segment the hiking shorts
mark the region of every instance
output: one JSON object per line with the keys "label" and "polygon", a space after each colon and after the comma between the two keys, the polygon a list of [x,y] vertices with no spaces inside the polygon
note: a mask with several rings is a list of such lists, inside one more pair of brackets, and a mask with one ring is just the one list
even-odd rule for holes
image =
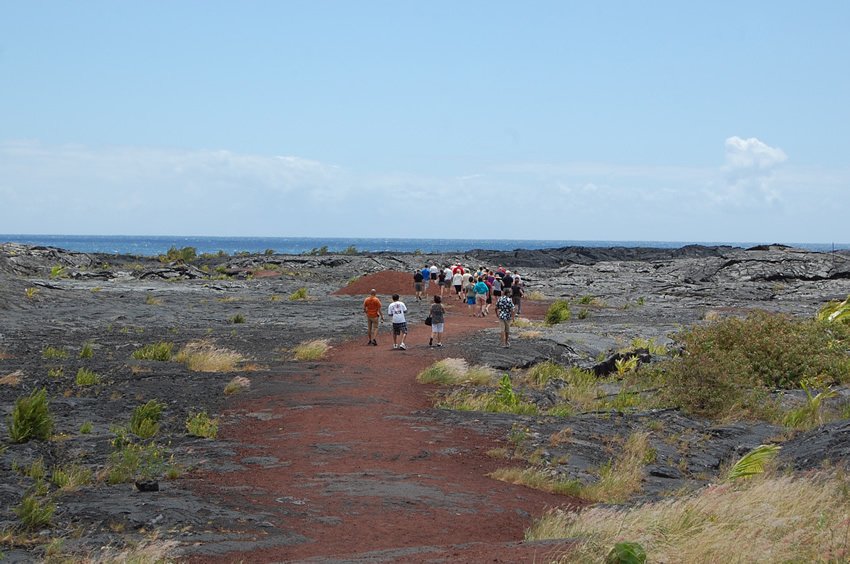
{"label": "hiking shorts", "polygon": [[393,323],[393,335],[399,335],[403,333],[406,334],[408,333],[407,325],[406,321],[401,323]]}

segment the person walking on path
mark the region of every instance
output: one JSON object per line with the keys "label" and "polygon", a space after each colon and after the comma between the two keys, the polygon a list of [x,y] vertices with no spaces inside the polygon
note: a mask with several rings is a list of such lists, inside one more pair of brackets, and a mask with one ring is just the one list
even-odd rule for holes
{"label": "person walking on path", "polygon": [[432,320],[431,328],[432,330],[431,338],[429,340],[429,346],[443,347],[442,338],[444,331],[444,321],[445,309],[441,302],[442,302],[442,298],[439,296],[434,296],[434,302],[431,306],[429,314]]}
{"label": "person walking on path", "polygon": [[513,285],[510,289],[510,295],[513,302],[516,308],[516,315],[521,315],[521,309],[522,297],[524,292],[518,280],[515,279]]}
{"label": "person walking on path", "polygon": [[474,290],[475,294],[477,311],[476,317],[484,317],[486,314],[484,308],[489,289],[482,277],[480,276],[474,286]]}
{"label": "person walking on path", "polygon": [[466,301],[468,308],[469,313],[470,311],[470,316],[474,316],[474,309],[476,304],[475,285],[472,276],[468,276],[467,282],[465,288]]}
{"label": "person walking on path", "polygon": [[426,292],[428,291],[430,278],[430,270],[427,264],[421,269],[421,274],[423,278],[424,290]]}
{"label": "person walking on path", "polygon": [[462,293],[463,285],[463,281],[464,275],[459,271],[455,271],[452,277],[452,283],[458,299],[459,301],[463,301]]}
{"label": "person walking on path", "polygon": [[424,270],[420,271],[415,271],[413,276],[414,282],[414,287],[416,299],[421,301],[424,292],[426,287],[424,281],[425,279],[423,275]]}
{"label": "person walking on path", "polygon": [[514,316],[514,304],[510,296],[511,292],[506,291],[503,296],[498,299],[496,306],[497,315],[501,328],[501,346],[508,349],[510,346],[509,340],[510,326]]}
{"label": "person walking on path", "polygon": [[393,349],[398,349],[407,350],[404,341],[408,332],[405,314],[407,310],[406,305],[401,301],[398,293],[392,296],[393,301],[388,307],[388,315],[392,316],[393,332]]}
{"label": "person walking on path", "polygon": [[379,320],[384,320],[381,301],[377,298],[375,289],[371,289],[370,294],[364,301],[363,308],[365,314],[367,318],[368,334],[369,341],[367,345],[377,346],[377,337],[379,326]]}

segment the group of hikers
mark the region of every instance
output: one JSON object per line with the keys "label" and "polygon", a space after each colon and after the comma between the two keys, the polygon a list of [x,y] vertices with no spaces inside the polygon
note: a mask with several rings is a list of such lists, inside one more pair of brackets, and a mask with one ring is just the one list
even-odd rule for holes
{"label": "group of hikers", "polygon": [[[452,288],[458,300],[466,303],[469,316],[484,317],[489,314],[491,305],[495,302],[495,312],[501,327],[500,342],[502,347],[510,348],[510,325],[514,318],[521,313],[523,290],[523,282],[518,272],[512,272],[501,266],[494,270],[482,267],[474,271],[459,264],[441,267],[434,264],[413,272],[414,290],[417,301],[422,301],[429,293],[429,287],[433,286],[433,301],[425,322],[432,327],[429,347],[442,347],[446,312],[442,298],[450,296]],[[405,340],[408,332],[406,315],[407,307],[398,294],[394,294],[386,314],[392,318],[393,349],[406,349]],[[376,346],[379,323],[385,319],[381,302],[374,288],[364,301],[363,308],[368,324],[368,345]]]}

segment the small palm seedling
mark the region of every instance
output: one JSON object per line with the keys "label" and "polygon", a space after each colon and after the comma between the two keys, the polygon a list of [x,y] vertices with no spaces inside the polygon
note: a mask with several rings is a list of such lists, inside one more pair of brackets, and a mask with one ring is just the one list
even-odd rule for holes
{"label": "small palm seedling", "polygon": [[151,400],[146,403],[135,408],[131,417],[129,427],[129,431],[134,434],[143,439],[149,439],[156,435],[160,427],[159,423],[163,409],[166,405],[156,400]]}
{"label": "small palm seedling", "polygon": [[628,373],[636,370],[639,364],[639,358],[636,356],[631,356],[629,357],[620,358],[615,360],[615,367],[618,375],[623,376]]}
{"label": "small palm seedling", "polygon": [[511,380],[509,374],[504,374],[501,378],[497,389],[495,393],[495,401],[502,406],[509,409],[515,407],[519,404],[519,398],[513,389]]}
{"label": "small palm seedling", "polygon": [[823,401],[838,396],[837,392],[829,388],[813,396],[808,384],[805,380],[800,383],[807,397],[805,404],[798,408],[792,410],[787,413],[783,421],[785,426],[797,429],[809,429],[817,426],[823,424],[822,405]]}
{"label": "small palm seedling", "polygon": [[760,445],[739,459],[732,467],[727,475],[726,479],[730,481],[743,478],[747,478],[764,473],[766,465],[775,458],[781,448],[779,445]]}
{"label": "small palm seedling", "polygon": [[16,400],[8,426],[10,439],[15,443],[23,443],[32,439],[47,440],[50,436],[53,429],[54,423],[49,411],[49,403],[47,399],[47,392],[44,387],[33,391],[30,395]]}
{"label": "small palm seedling", "polygon": [[218,430],[218,419],[212,419],[203,411],[198,413],[190,415],[186,422],[186,428],[189,435],[199,437],[212,439],[216,438]]}
{"label": "small palm seedling", "polygon": [[95,385],[100,382],[100,377],[92,370],[82,367],[77,370],[75,379],[76,385],[80,387],[86,387]]}
{"label": "small palm seedling", "polygon": [[132,358],[139,360],[149,360],[165,362],[171,360],[174,344],[169,342],[159,342],[145,345],[139,349],[135,350],[132,354]]}
{"label": "small palm seedling", "polygon": [[305,300],[309,299],[308,292],[306,287],[300,287],[288,297],[290,301],[298,301]]}
{"label": "small palm seedling", "polygon": [[319,360],[324,358],[330,348],[328,341],[323,339],[319,339],[315,340],[307,341],[296,346],[293,350],[293,358],[298,361],[308,361]]}
{"label": "small palm seedling", "polygon": [[555,325],[571,319],[571,312],[568,300],[560,300],[556,300],[549,308],[545,316],[545,323],[548,325]]}

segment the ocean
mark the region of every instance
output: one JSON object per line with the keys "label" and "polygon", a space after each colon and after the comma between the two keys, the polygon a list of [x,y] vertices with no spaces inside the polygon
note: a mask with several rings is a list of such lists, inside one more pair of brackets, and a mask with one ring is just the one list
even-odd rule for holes
{"label": "ocean", "polygon": [[[758,242],[648,241],[549,240],[471,239],[370,238],[251,237],[152,236],[43,235],[0,234],[0,242],[12,242],[31,245],[56,247],[78,252],[120,254],[152,256],[164,253],[170,248],[194,247],[198,253],[216,253],[220,251],[229,254],[243,252],[262,253],[270,249],[277,253],[288,254],[300,254],[327,246],[329,252],[338,252],[354,247],[357,251],[376,252],[384,251],[397,252],[452,253],[475,249],[502,250],[556,248],[570,246],[599,247],[635,247],[678,248],[692,244],[711,246],[727,245],[745,248],[761,244],[777,243],[769,241]],[[850,244],[818,243],[783,243],[794,247],[818,251],[850,249]]]}

